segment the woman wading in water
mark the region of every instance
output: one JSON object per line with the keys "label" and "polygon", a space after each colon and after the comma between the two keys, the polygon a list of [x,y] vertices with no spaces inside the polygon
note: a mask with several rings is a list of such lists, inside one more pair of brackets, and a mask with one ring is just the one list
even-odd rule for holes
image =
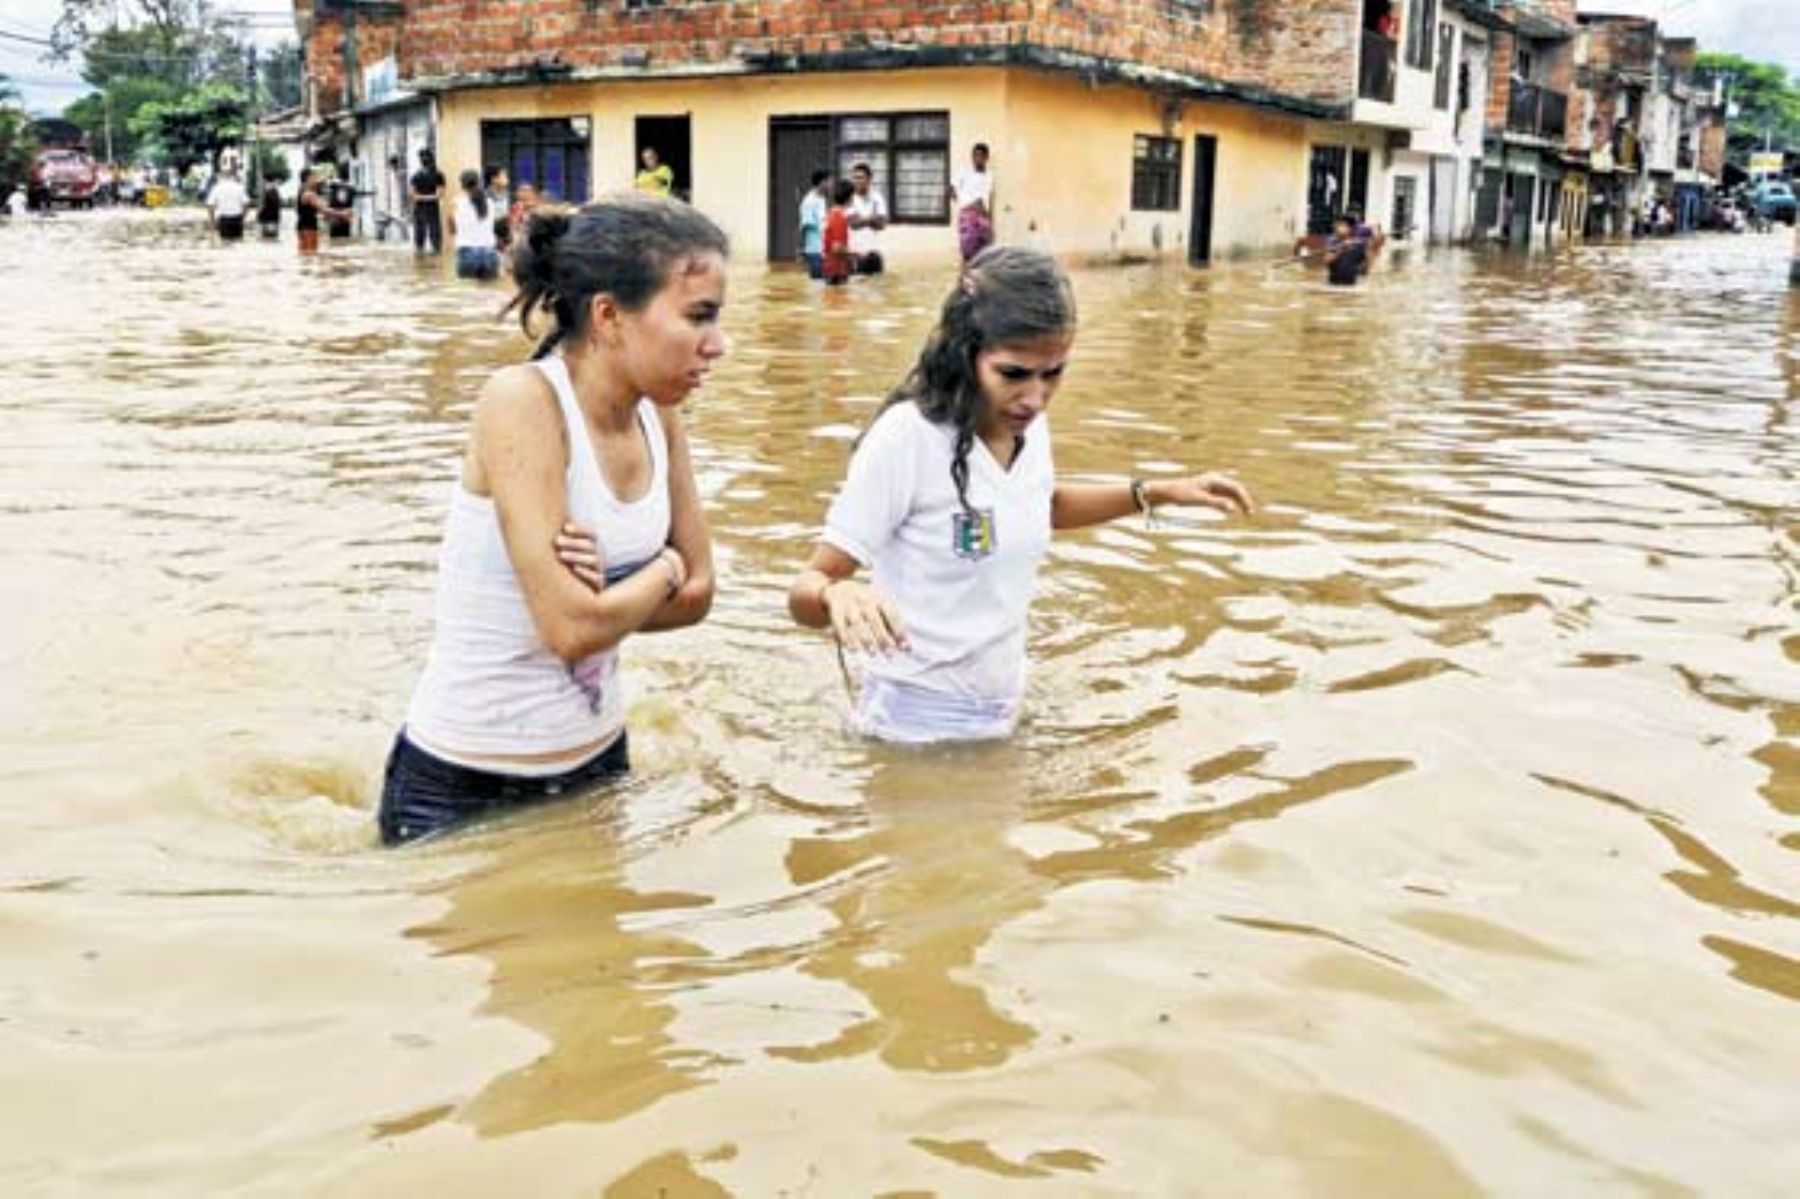
{"label": "woman wading in water", "polygon": [[712,555],[678,408],[726,349],[719,323],[725,292],[726,237],[709,219],[678,201],[642,196],[531,215],[513,252],[522,325],[541,310],[555,321],[530,362],[496,372],[481,392],[440,552],[434,637],[429,658],[387,765],[378,823],[385,844],[407,842],[486,813],[587,788],[622,774],[629,766],[618,650],[630,634],[688,626],[705,618],[713,595]]}
{"label": "woman wading in water", "polygon": [[[789,591],[789,612],[801,625],[831,628],[843,648],[868,656],[855,720],[860,731],[879,738],[912,743],[1007,736],[1016,724],[1025,684],[1027,615],[1038,568],[1055,531],[1086,527],[1165,505],[1197,505],[1241,515],[1253,508],[1248,490],[1223,474],[1086,486],[1056,482],[1046,410],[1058,388],[1073,345],[1077,317],[1070,282],[1051,258],[1022,248],[996,247],[981,252],[965,268],[911,372],[876,415],[855,451],[844,486],[829,511],[821,542]],[[859,567],[872,570],[868,583],[853,578]]]}

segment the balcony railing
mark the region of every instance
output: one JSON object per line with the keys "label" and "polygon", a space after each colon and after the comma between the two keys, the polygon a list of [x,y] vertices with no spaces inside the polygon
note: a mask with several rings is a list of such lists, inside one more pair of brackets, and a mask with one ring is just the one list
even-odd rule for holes
{"label": "balcony railing", "polygon": [[1506,128],[1507,132],[1554,141],[1562,141],[1565,135],[1568,103],[1568,95],[1538,85],[1514,81],[1510,95]]}
{"label": "balcony railing", "polygon": [[1362,34],[1362,50],[1358,93],[1360,98],[1390,103],[1394,102],[1397,55],[1397,45],[1395,41],[1371,30],[1364,30]]}

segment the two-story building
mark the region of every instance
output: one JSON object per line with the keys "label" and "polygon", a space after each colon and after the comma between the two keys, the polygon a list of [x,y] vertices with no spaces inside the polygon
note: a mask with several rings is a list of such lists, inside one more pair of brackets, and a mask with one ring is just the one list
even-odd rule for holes
{"label": "two-story building", "polygon": [[955,243],[946,191],[979,142],[990,146],[998,237],[1070,254],[1182,256],[1192,261],[1289,243],[1306,225],[1308,151],[1321,130],[1351,114],[1361,0],[1103,0],[1050,4],[992,0],[897,0],[877,5],[785,0],[664,4],[641,0],[509,0],[472,6],[461,0],[404,0],[396,52],[400,88],[434,103],[437,155],[444,171],[495,164],[565,200],[579,201],[630,186],[642,149],[653,146],[674,171],[676,189],[722,222],[742,256],[791,260],[796,248],[798,206],[812,172],[869,164],[892,212],[883,247],[891,258],[946,254]]}
{"label": "two-story building", "polygon": [[1476,224],[1480,233],[1518,248],[1547,247],[1556,242],[1566,195],[1565,177],[1569,172],[1564,157],[1570,88],[1574,80],[1575,0],[1520,0],[1497,8],[1506,27],[1493,33],[1483,173],[1477,200]]}

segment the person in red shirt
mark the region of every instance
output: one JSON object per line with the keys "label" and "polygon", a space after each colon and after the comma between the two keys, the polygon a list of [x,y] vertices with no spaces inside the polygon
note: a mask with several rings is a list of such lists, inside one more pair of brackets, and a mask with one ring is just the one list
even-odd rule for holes
{"label": "person in red shirt", "polygon": [[833,203],[827,214],[823,236],[823,278],[828,285],[841,285],[847,282],[852,272],[854,263],[849,246],[850,227],[849,223],[850,211],[849,206],[854,193],[854,186],[850,181],[841,179],[834,186],[832,194]]}

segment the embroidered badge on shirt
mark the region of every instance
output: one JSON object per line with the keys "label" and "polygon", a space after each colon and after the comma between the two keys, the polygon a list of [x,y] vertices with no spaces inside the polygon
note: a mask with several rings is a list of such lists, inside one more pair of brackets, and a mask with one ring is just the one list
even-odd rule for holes
{"label": "embroidered badge on shirt", "polygon": [[979,560],[991,555],[995,550],[996,540],[993,513],[990,508],[971,512],[964,510],[953,514],[953,549],[957,556],[972,560]]}

